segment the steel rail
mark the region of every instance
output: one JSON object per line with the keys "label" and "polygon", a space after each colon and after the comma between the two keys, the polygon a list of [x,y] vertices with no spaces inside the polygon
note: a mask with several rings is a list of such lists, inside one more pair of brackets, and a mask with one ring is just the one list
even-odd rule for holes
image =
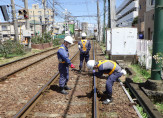
{"label": "steel rail", "polygon": [[42,54],[49,51],[57,49],[59,46],[45,51],[43,51],[32,55],[19,59],[18,59],[14,61],[9,62],[1,65],[0,66],[1,67],[14,63],[19,61],[27,59],[31,57],[33,57],[37,55]]}
{"label": "steel rail", "polygon": [[[18,59],[14,61],[9,62],[4,64],[1,64],[0,67],[2,67],[16,62],[27,59],[34,56],[45,53],[49,51],[54,50],[60,47],[61,46],[56,46],[58,47],[55,47],[51,49],[46,50],[35,54],[33,54],[29,56],[19,59]],[[75,45],[76,43],[71,46],[71,47]]]}
{"label": "steel rail", "polygon": [[[23,67],[16,70],[1,77],[0,78],[0,82],[1,82],[7,79],[7,77],[8,77],[24,69],[37,63],[43,60],[45,60],[45,59],[57,54],[57,52],[54,53],[49,55],[41,59],[34,62]],[[31,57],[30,55],[29,57],[20,59],[12,62],[11,63],[7,63],[6,65],[11,64],[18,61],[29,58],[30,57]],[[39,55],[37,54],[35,55],[31,55],[34,56]],[[54,49],[52,49],[48,50],[49,51]],[[56,49],[59,47],[54,48]],[[72,45],[73,46],[76,44]],[[44,53],[44,52],[43,51],[43,53]],[[40,53],[39,52],[39,54],[40,54]],[[4,63],[4,65],[5,65],[5,64]],[[46,52],[47,52],[47,51],[46,51]]]}
{"label": "steel rail", "polygon": [[[96,85],[96,78],[94,74],[93,76],[93,82],[94,86],[93,84],[94,96],[93,102],[94,108],[94,116],[92,117],[97,118],[98,117],[97,114],[97,92],[96,88],[97,90]],[[93,60],[95,60],[95,43],[93,41]]]}
{"label": "steel rail", "polygon": [[[49,90],[49,87],[59,75],[59,72],[58,72],[44,85],[34,97],[30,99],[26,105],[13,117],[16,118],[24,117],[29,113],[27,112],[31,112],[27,110],[31,110],[34,106],[33,104],[37,104],[36,103],[39,98],[40,100],[42,96],[41,96],[48,88]],[[72,56],[71,61],[73,59],[78,55],[79,51],[77,51],[73,57]]]}
{"label": "steel rail", "polygon": [[43,60],[45,60],[45,59],[57,54],[57,52],[54,53],[49,55],[48,56],[34,62],[25,66],[14,71],[2,77],[0,77],[0,82],[1,82],[7,79],[7,77],[8,77],[24,69],[37,63]]}
{"label": "steel rail", "polygon": [[139,117],[139,118],[143,118],[139,111],[135,105],[135,104],[132,98],[126,89],[121,81],[119,80],[121,86],[129,99],[131,103],[132,104],[134,105],[132,105],[134,109]]}

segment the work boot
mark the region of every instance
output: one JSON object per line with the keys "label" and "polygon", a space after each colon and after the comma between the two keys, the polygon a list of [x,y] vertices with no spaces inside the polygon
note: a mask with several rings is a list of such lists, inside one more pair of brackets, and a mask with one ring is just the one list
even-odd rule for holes
{"label": "work boot", "polygon": [[103,94],[108,94],[107,91],[103,91]]}
{"label": "work boot", "polygon": [[81,67],[79,65],[79,73],[81,73]]}
{"label": "work boot", "polygon": [[69,88],[66,84],[64,87],[65,90],[71,90],[71,88]]}
{"label": "work boot", "polygon": [[112,102],[112,98],[108,98],[101,103],[105,104],[108,104]]}
{"label": "work boot", "polygon": [[69,93],[63,89],[65,88],[61,87],[61,92],[60,90],[61,93],[66,95],[67,94]]}

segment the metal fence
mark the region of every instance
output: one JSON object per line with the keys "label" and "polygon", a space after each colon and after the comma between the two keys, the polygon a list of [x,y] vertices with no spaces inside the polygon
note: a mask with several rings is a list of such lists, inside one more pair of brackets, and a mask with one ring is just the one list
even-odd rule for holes
{"label": "metal fence", "polygon": [[152,40],[142,40],[138,39],[137,42],[137,52],[138,60],[141,65],[141,66],[145,66],[147,70],[148,69],[151,69],[152,61],[152,43],[153,45]]}
{"label": "metal fence", "polygon": [[63,35],[56,35],[55,34],[54,39],[64,39],[65,37],[64,33]]}

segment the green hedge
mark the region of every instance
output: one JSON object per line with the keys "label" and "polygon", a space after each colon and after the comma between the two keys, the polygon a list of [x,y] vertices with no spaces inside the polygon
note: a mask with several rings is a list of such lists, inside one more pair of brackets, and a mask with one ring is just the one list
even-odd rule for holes
{"label": "green hedge", "polygon": [[0,43],[0,55],[1,53],[0,57],[1,56],[5,58],[9,57],[9,54],[16,55],[14,54],[18,55],[23,54],[25,53],[24,46],[25,45],[23,45],[18,42],[17,42],[10,40],[6,40],[8,41],[4,41],[3,43]]}

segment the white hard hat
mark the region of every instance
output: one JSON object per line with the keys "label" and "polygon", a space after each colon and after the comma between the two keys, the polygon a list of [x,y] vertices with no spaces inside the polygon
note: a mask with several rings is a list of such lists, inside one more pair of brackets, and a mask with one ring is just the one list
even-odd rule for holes
{"label": "white hard hat", "polygon": [[89,60],[87,63],[87,68],[89,69],[93,69],[93,68],[95,65],[95,60]]}
{"label": "white hard hat", "polygon": [[86,33],[82,33],[82,37],[86,37]]}
{"label": "white hard hat", "polygon": [[67,43],[73,44],[73,38],[70,36],[66,36],[64,39],[64,41],[69,42]]}
{"label": "white hard hat", "polygon": [[127,73],[125,69],[123,69],[122,68],[121,73],[123,73],[123,75],[126,75]]}

